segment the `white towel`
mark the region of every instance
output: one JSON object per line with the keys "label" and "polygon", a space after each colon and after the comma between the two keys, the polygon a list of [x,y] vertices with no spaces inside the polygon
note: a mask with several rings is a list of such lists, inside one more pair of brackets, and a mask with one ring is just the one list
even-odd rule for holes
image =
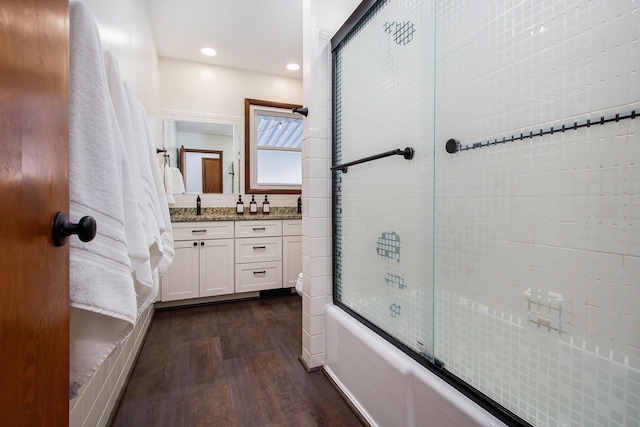
{"label": "white towel", "polygon": [[138,184],[142,192],[140,202],[144,204],[141,210],[144,216],[149,240],[150,243],[151,267],[152,271],[157,267],[162,257],[163,245],[161,235],[164,230],[164,224],[159,206],[158,197],[155,187],[149,159],[147,134],[146,127],[146,116],[140,109],[134,90],[128,82],[124,82],[124,89],[126,94],[132,121],[133,137],[133,146],[129,148],[131,150],[131,154],[136,156],[139,167]]}
{"label": "white towel", "polygon": [[[139,169],[136,162],[137,156],[131,153],[134,141],[130,110],[117,60],[111,52],[105,51],[103,55],[110,96],[114,109],[118,125],[122,138],[117,147],[123,162],[123,191],[125,215],[125,229],[128,245],[128,252],[131,264],[138,304],[138,314],[141,310],[141,301],[146,301],[151,294],[154,286],[150,258],[149,248],[154,241],[147,242],[146,227],[141,209],[145,207],[138,203],[143,196],[137,184]],[[149,231],[151,237],[153,232]]]}
{"label": "white towel", "polygon": [[97,234],[93,241],[84,243],[75,238],[70,239],[70,301],[71,307],[70,342],[70,382],[84,383],[110,353],[132,330],[137,314],[136,301],[127,248],[122,182],[122,159],[118,159],[114,141],[120,138],[107,86],[98,29],[88,8],[80,2],[70,1],[70,168],[69,176],[70,198],[70,219],[76,223],[82,215],[91,215],[97,220]]}
{"label": "white towel", "polygon": [[176,194],[182,194],[186,193],[183,176],[181,172],[178,168],[174,167],[172,169],[171,167],[173,178],[173,193]]}
{"label": "white towel", "polygon": [[175,205],[175,199],[173,195],[174,191],[173,173],[169,165],[165,164],[163,168],[163,173],[164,183],[168,204],[171,206]]}
{"label": "white towel", "polygon": [[[149,160],[154,187],[157,195],[157,207],[161,216],[159,220],[160,228],[159,230],[163,245],[163,255],[158,266],[159,275],[165,274],[168,270],[173,260],[175,254],[174,247],[168,202],[164,189],[162,176],[157,157],[156,145],[151,131],[149,127],[149,122],[145,120],[145,127]],[[142,114],[146,119],[146,113],[142,104],[138,101],[138,107]]]}

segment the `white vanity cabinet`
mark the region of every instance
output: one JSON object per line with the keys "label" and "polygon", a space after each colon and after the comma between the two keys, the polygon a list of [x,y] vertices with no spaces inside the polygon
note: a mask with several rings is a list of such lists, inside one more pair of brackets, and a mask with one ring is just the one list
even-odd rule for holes
{"label": "white vanity cabinet", "polygon": [[302,220],[283,220],[283,235],[282,239],[283,253],[283,287],[289,287],[294,288],[299,274],[302,270]]}
{"label": "white vanity cabinet", "polygon": [[168,272],[163,276],[161,298],[162,302],[229,294],[234,294],[234,221],[221,221],[211,222],[172,223],[175,253],[174,261]]}
{"label": "white vanity cabinet", "polygon": [[236,257],[236,264],[235,271],[236,275],[235,292],[239,293],[282,288],[282,220],[250,220],[248,221],[237,221],[235,225],[236,245],[235,253]]}

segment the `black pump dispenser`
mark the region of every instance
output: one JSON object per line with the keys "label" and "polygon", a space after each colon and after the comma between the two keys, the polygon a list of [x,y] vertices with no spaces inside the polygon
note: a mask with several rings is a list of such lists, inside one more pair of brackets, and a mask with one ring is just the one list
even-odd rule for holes
{"label": "black pump dispenser", "polygon": [[257,204],[255,200],[255,196],[253,194],[250,203],[250,215],[254,215],[257,214]]}
{"label": "black pump dispenser", "polygon": [[236,204],[236,214],[240,215],[244,214],[244,204],[241,198],[241,195],[239,195],[238,200]]}
{"label": "black pump dispenser", "polygon": [[199,195],[198,194],[196,201],[196,215],[201,215],[201,199]]}

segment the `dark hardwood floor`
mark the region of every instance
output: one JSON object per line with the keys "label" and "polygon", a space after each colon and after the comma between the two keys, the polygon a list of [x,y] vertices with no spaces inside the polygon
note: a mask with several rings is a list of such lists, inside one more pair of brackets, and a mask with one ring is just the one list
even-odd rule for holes
{"label": "dark hardwood floor", "polygon": [[321,372],[307,374],[297,358],[301,352],[301,298],[295,295],[158,311],[157,310],[112,426],[151,426],[361,426],[359,420]]}

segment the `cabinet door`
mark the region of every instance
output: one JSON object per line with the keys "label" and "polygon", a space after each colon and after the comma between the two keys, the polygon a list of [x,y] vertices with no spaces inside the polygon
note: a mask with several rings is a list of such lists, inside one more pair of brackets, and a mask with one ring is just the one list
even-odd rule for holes
{"label": "cabinet door", "polygon": [[283,287],[295,287],[298,276],[302,271],[302,237],[298,235],[299,236],[287,236],[283,237]]}
{"label": "cabinet door", "polygon": [[162,278],[162,301],[171,301],[192,298],[196,298],[199,296],[198,257],[199,249],[197,241],[176,241],[174,244],[175,254],[173,262],[170,269]]}
{"label": "cabinet door", "polygon": [[200,297],[230,294],[234,294],[234,243],[233,239],[223,239],[219,240],[206,240],[200,241]]}

